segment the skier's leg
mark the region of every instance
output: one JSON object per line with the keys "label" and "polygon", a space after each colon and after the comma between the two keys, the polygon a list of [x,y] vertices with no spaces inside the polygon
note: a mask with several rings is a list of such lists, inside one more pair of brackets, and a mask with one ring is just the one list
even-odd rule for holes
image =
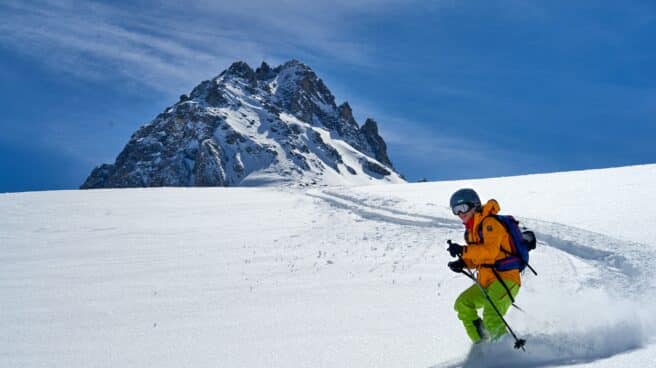
{"label": "skier's leg", "polygon": [[[502,320],[492,306],[485,300],[483,311],[483,325],[490,334],[491,340],[496,340],[507,333],[505,325]],[[499,280],[495,280],[486,290],[488,295],[502,315],[505,315],[512,304],[512,300],[508,295],[508,293]],[[512,281],[504,280],[514,299],[519,291],[519,285]]]}
{"label": "skier's leg", "polygon": [[481,291],[477,285],[472,285],[471,287],[462,292],[455,302],[454,307],[458,317],[462,322],[469,337],[474,343],[479,342],[481,338],[474,323],[475,320],[479,319],[477,308],[481,308],[484,306],[485,298]]}

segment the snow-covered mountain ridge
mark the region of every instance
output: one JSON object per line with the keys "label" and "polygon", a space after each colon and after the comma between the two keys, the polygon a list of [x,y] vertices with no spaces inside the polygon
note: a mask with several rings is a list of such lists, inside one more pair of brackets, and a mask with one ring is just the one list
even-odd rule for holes
{"label": "snow-covered mountain ridge", "polygon": [[353,117],[351,108],[347,102],[337,106],[333,95],[312,69],[299,61],[293,60],[274,68],[265,63],[255,70],[243,62],[236,62],[215,78],[201,83],[176,103],[134,133],[114,164],[104,164],[94,169],[81,188],[177,186],[348,185],[378,183],[403,183],[403,179],[395,170],[388,156],[385,142],[378,132],[377,122],[370,118],[360,127]]}

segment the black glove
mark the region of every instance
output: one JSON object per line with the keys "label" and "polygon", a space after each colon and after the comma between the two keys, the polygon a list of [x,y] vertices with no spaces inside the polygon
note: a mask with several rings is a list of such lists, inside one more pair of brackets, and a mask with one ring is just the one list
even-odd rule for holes
{"label": "black glove", "polygon": [[454,261],[450,262],[447,264],[450,269],[454,272],[459,273],[463,272],[463,270],[465,267],[466,266],[464,261],[461,259],[456,260],[458,261]]}
{"label": "black glove", "polygon": [[454,257],[461,256],[463,252],[464,247],[456,243],[451,242],[451,240],[446,241],[449,245],[447,249],[447,250],[453,258]]}

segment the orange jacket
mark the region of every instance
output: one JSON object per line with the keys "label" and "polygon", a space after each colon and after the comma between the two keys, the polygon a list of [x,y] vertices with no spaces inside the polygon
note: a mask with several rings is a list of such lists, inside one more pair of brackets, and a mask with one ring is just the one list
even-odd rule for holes
{"label": "orange jacket", "polygon": [[[473,231],[468,231],[464,234],[467,245],[463,250],[462,258],[469,269],[478,269],[478,280],[485,289],[497,279],[491,268],[481,266],[485,264],[494,264],[496,261],[509,256],[500,249],[510,250],[510,237],[504,226],[496,219],[490,216],[498,213],[500,209],[498,202],[492,198],[483,206],[481,211],[475,211],[473,221]],[[519,270],[511,270],[507,271],[496,271],[503,280],[509,280],[521,285],[520,275]],[[483,235],[483,242],[479,237],[479,227]]]}

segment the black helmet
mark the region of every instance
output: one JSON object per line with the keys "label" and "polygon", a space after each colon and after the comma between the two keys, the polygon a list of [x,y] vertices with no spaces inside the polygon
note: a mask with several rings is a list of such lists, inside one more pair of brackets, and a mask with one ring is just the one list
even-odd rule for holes
{"label": "black helmet", "polygon": [[450,201],[450,205],[451,209],[459,205],[466,204],[470,205],[473,208],[477,209],[481,207],[481,202],[479,197],[477,193],[472,189],[468,188],[464,188],[457,191],[452,195]]}

